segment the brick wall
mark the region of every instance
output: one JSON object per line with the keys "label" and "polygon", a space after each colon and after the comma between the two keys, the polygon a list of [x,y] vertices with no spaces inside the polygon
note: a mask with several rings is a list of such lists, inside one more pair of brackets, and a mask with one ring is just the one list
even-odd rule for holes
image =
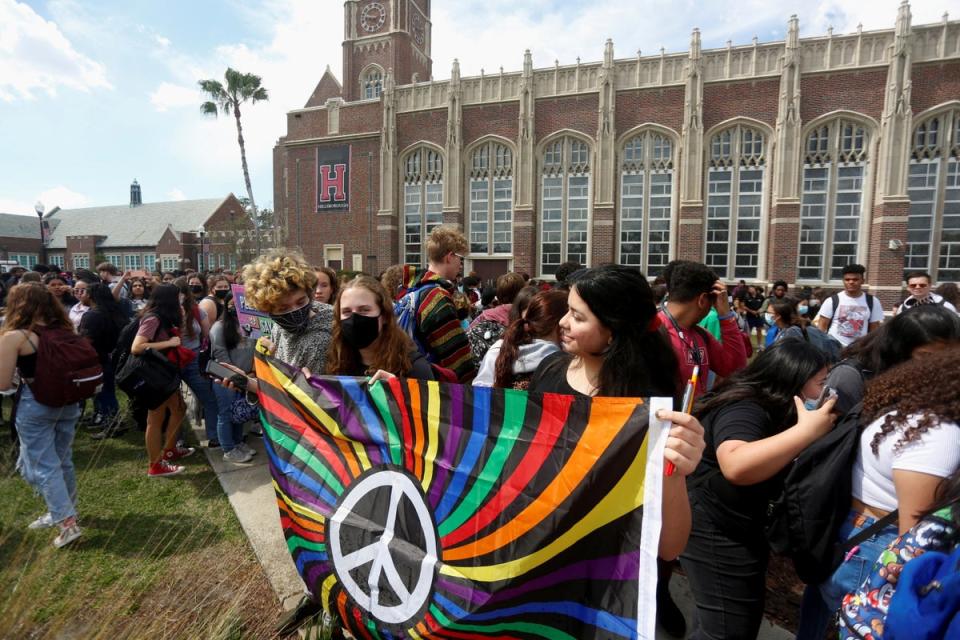
{"label": "brick wall", "polygon": [[800,203],[777,204],[771,208],[769,219],[777,222],[770,224],[768,235],[767,263],[766,268],[767,280],[771,281],[782,279],[789,283],[796,282],[798,258],[799,226],[800,208]]}
{"label": "brick wall", "polygon": [[801,119],[806,123],[822,115],[841,109],[853,111],[867,115],[879,121],[882,113],[887,70],[883,68],[874,70],[826,73],[803,76],[801,80]]}
{"label": "brick wall", "polygon": [[446,142],[447,110],[443,109],[397,114],[397,145],[398,151],[402,151],[416,142],[427,141],[443,147]]}
{"label": "brick wall", "polygon": [[[872,287],[893,287],[893,289],[877,289],[870,291],[881,300],[885,310],[889,310],[903,298],[902,289],[904,257],[907,229],[907,217],[909,213],[909,201],[883,202],[873,208],[873,225],[870,231],[869,253],[865,264],[867,268],[866,283]],[[890,240],[899,240],[904,243],[904,248],[889,249]]]}
{"label": "brick wall", "polygon": [[26,238],[4,237],[0,237],[0,255],[4,260],[9,259],[9,254],[34,254],[38,256],[38,262],[41,251],[41,244],[39,238],[39,223],[37,223],[37,227],[38,238],[34,239]]}
{"label": "brick wall", "polygon": [[617,92],[615,122],[618,133],[622,133],[634,127],[644,123],[655,123],[672,129],[679,134],[682,126],[684,107],[684,87],[670,87],[669,88],[623,91]]}
{"label": "brick wall", "polygon": [[537,143],[560,129],[571,129],[582,133],[594,140],[598,127],[598,96],[593,94],[572,97],[540,99],[535,102],[535,129]]}
{"label": "brick wall", "polygon": [[950,62],[933,64],[915,65],[912,69],[912,87],[911,104],[914,115],[946,102],[960,100],[960,62]]}
{"label": "brick wall", "polygon": [[771,128],[775,128],[778,106],[779,78],[741,82],[711,83],[704,85],[703,98],[703,123],[705,131],[722,122],[735,117],[749,117],[768,124]]}
{"label": "brick wall", "polygon": [[463,142],[465,147],[480,138],[487,135],[498,135],[515,142],[518,136],[519,106],[517,102],[511,102],[491,105],[464,107],[462,111]]}

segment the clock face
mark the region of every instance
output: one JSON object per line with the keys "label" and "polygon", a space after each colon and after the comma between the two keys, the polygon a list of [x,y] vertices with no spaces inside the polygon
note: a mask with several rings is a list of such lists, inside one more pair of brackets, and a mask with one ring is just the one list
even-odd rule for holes
{"label": "clock face", "polygon": [[418,14],[414,14],[412,20],[412,34],[417,44],[422,46],[424,42],[424,27],[422,17]]}
{"label": "clock face", "polygon": [[364,6],[362,10],[360,19],[362,28],[367,32],[372,33],[378,31],[384,24],[386,16],[386,10],[382,4],[378,2],[372,2]]}

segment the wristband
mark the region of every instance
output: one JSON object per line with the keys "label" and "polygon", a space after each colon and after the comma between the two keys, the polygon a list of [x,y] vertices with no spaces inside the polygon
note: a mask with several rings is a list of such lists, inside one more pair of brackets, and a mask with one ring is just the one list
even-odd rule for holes
{"label": "wristband", "polygon": [[720,321],[732,319],[736,317],[736,315],[737,315],[735,311],[730,311],[728,313],[718,317]]}

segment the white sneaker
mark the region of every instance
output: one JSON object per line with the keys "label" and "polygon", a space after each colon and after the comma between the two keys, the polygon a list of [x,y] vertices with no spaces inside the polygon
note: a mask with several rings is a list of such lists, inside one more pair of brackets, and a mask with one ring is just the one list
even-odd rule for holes
{"label": "white sneaker", "polygon": [[54,539],[53,544],[56,548],[61,548],[77,540],[82,534],[81,529],[75,524],[71,526],[61,528],[58,536]]}
{"label": "white sneaker", "polygon": [[257,453],[257,451],[245,443],[242,442],[237,445],[237,448],[240,448],[251,455],[251,456],[255,456]]}
{"label": "white sneaker", "polygon": [[236,464],[245,464],[251,462],[253,455],[238,446],[230,451],[223,454],[224,461]]}
{"label": "white sneaker", "polygon": [[28,525],[28,529],[33,530],[53,527],[55,523],[50,512],[46,512]]}

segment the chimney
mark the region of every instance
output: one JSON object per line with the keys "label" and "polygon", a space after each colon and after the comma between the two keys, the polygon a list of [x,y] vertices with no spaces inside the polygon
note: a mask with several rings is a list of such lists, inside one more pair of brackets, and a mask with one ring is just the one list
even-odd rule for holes
{"label": "chimney", "polygon": [[132,183],[130,187],[130,208],[140,206],[142,202],[141,188],[136,179]]}

